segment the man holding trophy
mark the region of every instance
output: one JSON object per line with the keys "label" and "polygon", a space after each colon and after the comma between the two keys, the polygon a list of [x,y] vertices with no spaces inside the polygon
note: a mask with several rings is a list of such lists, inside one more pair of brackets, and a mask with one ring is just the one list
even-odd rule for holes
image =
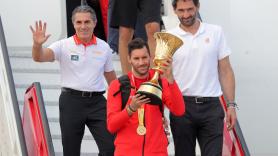
{"label": "man holding trophy", "polygon": [[[202,156],[222,156],[223,142],[224,117],[226,116],[225,120],[228,126],[228,130],[232,129],[236,122],[236,114],[235,107],[237,106],[235,102],[235,79],[233,70],[229,58],[232,52],[225,38],[223,30],[220,26],[203,22],[198,19],[198,13],[200,6],[199,0],[173,0],[172,4],[174,11],[180,22],[176,27],[169,31],[170,33],[180,37],[186,43],[177,50],[173,56],[173,74],[182,92],[187,107],[185,115],[178,118],[174,116],[170,115],[170,122],[175,148],[175,156],[196,156],[195,152],[196,140],[198,140]],[[227,111],[225,115],[219,99],[223,94],[227,102]]]}
{"label": "man holding trophy", "polygon": [[155,36],[157,43],[156,52],[154,62],[156,66],[154,69],[149,69],[150,67],[151,60],[149,48],[145,41],[138,38],[131,41],[128,46],[128,60],[132,67],[132,71],[127,74],[131,86],[130,91],[130,95],[124,108],[122,106],[123,94],[114,94],[120,91],[120,84],[119,80],[115,80],[111,83],[108,91],[107,114],[107,118],[108,130],[112,133],[116,134],[115,143],[115,156],[124,155],[130,155],[135,156],[139,155],[150,156],[168,156],[167,148],[168,142],[166,134],[163,127],[163,112],[160,108],[164,106],[167,106],[172,114],[179,116],[183,115],[185,111],[185,104],[181,93],[173,77],[172,70],[172,61],[171,56],[182,43],[182,42],[173,35],[166,33],[157,33]]}

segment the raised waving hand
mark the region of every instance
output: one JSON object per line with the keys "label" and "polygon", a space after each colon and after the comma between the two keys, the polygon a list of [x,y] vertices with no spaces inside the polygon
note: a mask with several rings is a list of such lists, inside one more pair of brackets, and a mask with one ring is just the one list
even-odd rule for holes
{"label": "raised waving hand", "polygon": [[35,23],[35,27],[34,29],[31,25],[30,28],[31,29],[33,36],[33,40],[34,44],[39,45],[41,45],[46,42],[46,41],[50,36],[50,34],[47,34],[46,36],[46,30],[47,24],[46,22],[42,23],[42,21],[36,21]]}
{"label": "raised waving hand", "polygon": [[43,49],[42,44],[45,43],[50,36],[50,34],[47,34],[46,36],[46,29],[47,25],[46,22],[42,23],[42,21],[36,21],[35,23],[35,27],[34,29],[31,25],[30,28],[32,32],[33,37],[33,41],[32,56],[34,61],[41,62],[50,62],[54,60],[54,54],[52,50],[48,48],[44,48]]}

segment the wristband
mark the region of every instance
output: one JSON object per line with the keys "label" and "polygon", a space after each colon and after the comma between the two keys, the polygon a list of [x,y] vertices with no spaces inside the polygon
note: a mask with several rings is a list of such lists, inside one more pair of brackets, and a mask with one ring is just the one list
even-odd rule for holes
{"label": "wristband", "polygon": [[133,114],[133,113],[128,106],[127,108],[126,106],[126,111],[128,112],[129,116]]}
{"label": "wristband", "polygon": [[228,102],[227,104],[227,108],[237,108],[238,110],[238,106],[236,102]]}
{"label": "wristband", "polygon": [[131,112],[135,113],[137,111],[133,109],[131,109],[133,108],[129,105],[128,104],[128,108]]}

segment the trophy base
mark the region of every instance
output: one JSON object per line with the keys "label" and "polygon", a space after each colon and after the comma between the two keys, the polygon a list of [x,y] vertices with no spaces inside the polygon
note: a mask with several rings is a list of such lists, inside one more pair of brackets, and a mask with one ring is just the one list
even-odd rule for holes
{"label": "trophy base", "polygon": [[149,98],[150,98],[150,103],[147,104],[154,105],[162,105],[162,101],[161,98],[156,95],[149,92],[142,91],[138,91],[137,94],[144,95]]}
{"label": "trophy base", "polygon": [[149,98],[151,102],[148,104],[154,105],[158,105],[162,104],[162,88],[160,86],[150,82],[146,82],[142,84],[141,85],[140,87],[136,93],[139,94],[144,95]]}

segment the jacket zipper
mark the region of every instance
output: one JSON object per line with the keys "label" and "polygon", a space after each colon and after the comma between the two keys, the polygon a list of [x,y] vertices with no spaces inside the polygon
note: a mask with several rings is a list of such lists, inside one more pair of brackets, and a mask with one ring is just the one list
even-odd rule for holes
{"label": "jacket zipper", "polygon": [[[145,133],[143,140],[143,145],[142,152],[142,156],[144,156],[145,142],[146,138],[146,134]],[[144,112],[144,125],[146,128],[145,121],[145,115],[146,109]],[[144,109],[145,109],[145,108],[144,107]]]}
{"label": "jacket zipper", "polygon": [[142,156],[144,156],[144,152],[145,142],[145,136],[144,134],[143,147],[142,152]]}

